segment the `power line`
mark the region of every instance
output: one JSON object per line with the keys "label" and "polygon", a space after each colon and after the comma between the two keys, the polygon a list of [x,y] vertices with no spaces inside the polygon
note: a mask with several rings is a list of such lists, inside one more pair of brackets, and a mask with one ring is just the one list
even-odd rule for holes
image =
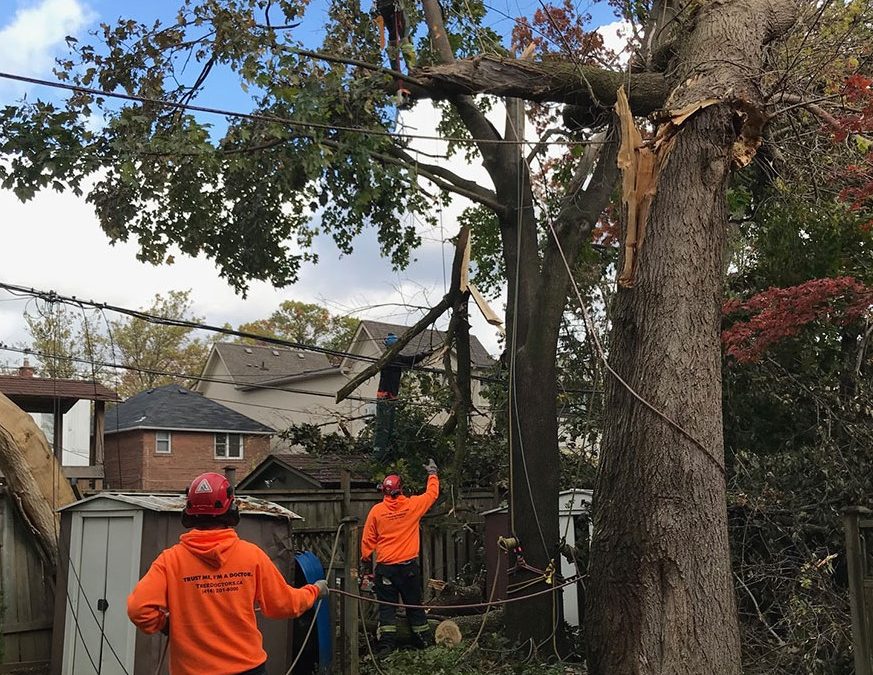
{"label": "power line", "polygon": [[[149,97],[103,90],[0,71],[0,79],[5,79],[97,96],[151,104],[168,108],[179,109],[250,120],[284,124],[293,127],[326,131],[335,131],[406,140],[428,140],[472,144],[511,145],[527,145],[540,144],[533,141],[497,139],[484,140],[458,137],[450,137],[434,135],[400,133],[379,129],[338,125],[292,119],[284,116],[261,113],[249,113]],[[545,141],[549,145],[562,145],[566,146],[591,145],[592,141],[581,140],[565,141]]]}
{"label": "power line", "polygon": [[[103,311],[111,311],[154,324],[200,330],[277,345],[282,347],[322,354],[335,357],[372,363],[378,362],[379,358],[287,340],[205,323],[157,316],[144,311],[59,294],[54,291],[45,291],[4,282],[0,282],[0,288],[14,294],[20,294],[50,302],[58,302],[76,307],[88,306]],[[471,374],[471,379],[489,383],[506,384],[503,378]],[[410,370],[441,375],[445,372],[437,368],[416,366]],[[274,389],[295,392],[293,388],[253,383],[259,389]],[[190,379],[200,379],[191,375],[154,371],[154,374],[168,375]],[[591,394],[600,393],[590,389],[568,390],[567,393]],[[104,367],[117,367],[135,370],[130,367],[110,364]],[[317,395],[333,397],[333,395],[318,391]],[[279,374],[275,379],[283,378],[284,374]],[[309,393],[304,389],[298,393]],[[217,381],[227,383],[226,379]],[[140,372],[151,372],[146,369]]]}

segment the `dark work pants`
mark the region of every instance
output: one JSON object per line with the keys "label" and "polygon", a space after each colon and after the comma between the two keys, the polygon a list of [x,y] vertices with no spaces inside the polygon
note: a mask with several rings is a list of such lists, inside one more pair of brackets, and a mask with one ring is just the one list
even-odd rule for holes
{"label": "dark work pants", "polygon": [[[377,564],[375,571],[375,593],[378,600],[396,603],[402,599],[403,604],[422,605],[422,581],[420,567],[416,559],[405,564]],[[380,642],[393,646],[395,642],[396,630],[396,607],[389,605],[379,604]],[[427,646],[429,627],[424,609],[407,607],[406,612],[415,643],[419,646]]]}
{"label": "dark work pants", "polygon": [[398,402],[396,398],[378,398],[376,405],[376,415],[374,435],[374,457],[378,462],[383,462],[389,460],[389,455],[393,455],[391,446],[393,439],[396,414],[396,409]]}

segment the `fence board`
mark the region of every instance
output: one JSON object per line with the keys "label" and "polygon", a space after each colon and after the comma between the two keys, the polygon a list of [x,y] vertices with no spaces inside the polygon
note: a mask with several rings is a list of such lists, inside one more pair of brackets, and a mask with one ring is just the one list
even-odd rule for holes
{"label": "fence board", "polygon": [[0,636],[3,642],[3,654],[2,663],[8,665],[10,670],[24,662],[43,662],[51,649],[52,614],[54,599],[50,581],[46,576],[43,561],[35,547],[27,527],[15,513],[11,500],[4,490],[0,488],[0,590],[2,594],[2,614],[0,618]]}

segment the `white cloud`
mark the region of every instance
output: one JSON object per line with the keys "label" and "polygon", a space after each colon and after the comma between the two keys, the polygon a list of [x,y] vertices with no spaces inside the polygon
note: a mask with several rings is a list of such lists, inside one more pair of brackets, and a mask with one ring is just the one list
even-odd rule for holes
{"label": "white cloud", "polygon": [[[398,305],[433,306],[444,294],[444,275],[449,273],[454,247],[442,242],[458,234],[457,218],[468,201],[458,199],[442,213],[442,227],[416,223],[424,242],[405,271],[393,272],[388,261],[380,257],[373,229],[356,238],[354,254],[342,256],[329,237],[321,236],[313,243],[321,262],[303,267],[297,285],[278,290],[263,282],[253,283],[246,299],[240,298],[219,276],[215,264],[204,257],[192,258],[176,253],[174,265],[156,267],[136,261],[136,243],[121,243],[110,246],[89,204],[69,193],[43,192],[24,205],[10,192],[0,191],[0,219],[4,240],[0,250],[0,281],[131,307],[146,306],[157,291],[164,294],[171,290],[191,289],[195,312],[213,324],[238,324],[267,316],[286,298],[323,304],[337,313],[355,311],[357,317],[412,324],[426,311]],[[0,342],[15,343],[28,339],[22,315],[25,304],[0,291]],[[408,133],[434,135],[439,114],[428,104],[421,104],[403,116]],[[468,165],[460,157],[447,161],[421,156],[421,162],[440,163],[472,180],[491,186],[486,173],[479,164]],[[471,306],[473,332],[491,353],[499,352],[497,333]],[[438,154],[441,143],[434,141],[417,147]],[[496,301],[493,308],[502,312],[502,301]],[[0,364],[10,356],[0,353]],[[447,315],[438,325],[444,327],[448,320]]]}
{"label": "white cloud", "polygon": [[619,62],[622,66],[626,65],[630,55],[629,42],[633,36],[630,23],[623,20],[619,20],[600,26],[596,30],[603,38],[605,47],[615,53],[618,57]]}
{"label": "white cloud", "polygon": [[[51,68],[55,58],[67,35],[74,35],[94,19],[91,12],[80,0],[41,0],[26,5],[17,11],[8,23],[0,26],[0,65],[4,70],[19,74],[34,75],[46,74]],[[3,83],[0,90],[19,94],[25,91],[25,87]]]}

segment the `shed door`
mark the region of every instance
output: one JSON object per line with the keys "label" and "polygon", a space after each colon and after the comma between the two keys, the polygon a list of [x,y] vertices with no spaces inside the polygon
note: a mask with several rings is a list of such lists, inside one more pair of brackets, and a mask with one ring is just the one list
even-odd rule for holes
{"label": "shed door", "polygon": [[133,675],[135,631],[127,616],[126,599],[138,579],[142,515],[139,511],[99,512],[75,512],[72,517],[70,561],[68,572],[68,598],[63,671],[65,675],[82,675],[98,672],[102,675]]}

